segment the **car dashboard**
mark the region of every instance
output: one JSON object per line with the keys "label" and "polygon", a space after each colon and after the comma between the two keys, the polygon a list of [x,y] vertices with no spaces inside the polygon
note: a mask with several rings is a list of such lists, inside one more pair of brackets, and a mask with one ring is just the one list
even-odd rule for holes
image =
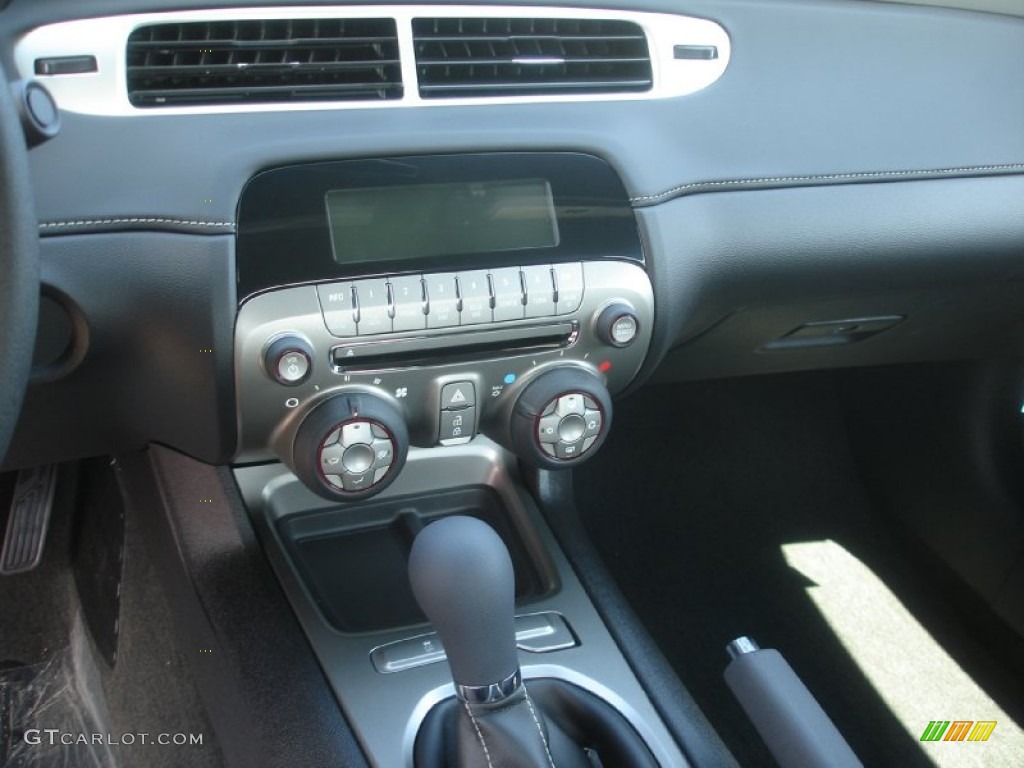
{"label": "car dashboard", "polygon": [[[1024,78],[1024,19],[1007,13],[859,0],[641,0],[451,4],[316,4],[14,0],[0,5],[2,55],[9,75],[44,86],[59,114],[59,127],[36,139],[29,156],[40,241],[42,300],[33,374],[4,469],[152,451],[158,476],[173,477],[185,459],[225,472],[324,674],[370,764],[413,765],[418,726],[451,689],[443,668],[406,652],[425,630],[404,589],[376,564],[335,579],[317,542],[334,541],[350,560],[404,561],[404,529],[471,507],[497,529],[532,582],[516,586],[527,617],[567,619],[572,643],[529,656],[526,677],[564,679],[612,702],[661,765],[701,764],[700,751],[657,696],[575,573],[564,528],[545,520],[533,497],[560,493],[554,477],[597,454],[613,426],[613,402],[650,386],[755,375],[1014,356],[1024,341]],[[632,450],[658,452],[668,432],[642,439]],[[341,583],[374,584],[378,597],[368,602]],[[211,704],[215,722],[230,707]],[[164,490],[171,508],[185,502]]]}

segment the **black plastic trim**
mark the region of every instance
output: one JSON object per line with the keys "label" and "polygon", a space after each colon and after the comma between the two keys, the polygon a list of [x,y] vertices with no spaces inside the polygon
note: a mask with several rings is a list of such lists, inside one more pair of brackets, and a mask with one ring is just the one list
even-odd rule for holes
{"label": "black plastic trim", "polygon": [[237,435],[233,379],[234,279],[233,238],[145,232],[46,237],[40,247],[42,280],[48,293],[61,297],[61,303],[77,327],[68,365],[53,371],[60,379],[31,381],[5,466],[12,468],[140,449],[150,442],[163,443],[208,462],[224,462],[234,454]]}

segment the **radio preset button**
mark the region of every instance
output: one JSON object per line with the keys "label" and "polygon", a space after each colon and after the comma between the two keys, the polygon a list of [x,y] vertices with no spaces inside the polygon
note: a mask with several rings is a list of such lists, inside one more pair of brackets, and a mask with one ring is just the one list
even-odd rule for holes
{"label": "radio preset button", "polygon": [[495,322],[509,320],[524,319],[524,296],[520,269],[515,267],[492,270],[490,274],[494,297],[494,307],[493,318]]}
{"label": "radio preset button", "polygon": [[387,281],[382,279],[360,280],[354,283],[356,306],[357,327],[359,336],[387,333],[392,331],[392,322],[389,312]]}
{"label": "radio preset button", "polygon": [[536,265],[522,267],[522,271],[526,294],[525,317],[529,318],[538,317],[546,317],[554,314],[556,309],[554,299],[554,284],[550,265]]}
{"label": "radio preset button", "polygon": [[433,329],[455,327],[459,325],[458,297],[457,293],[456,278],[455,273],[443,273],[424,275],[428,312],[426,318],[427,328]]}
{"label": "radio preset button", "polygon": [[459,295],[461,302],[461,325],[485,323],[492,321],[491,298],[488,275],[484,269],[470,272],[463,272],[458,274]]}
{"label": "radio preset button", "polygon": [[564,314],[576,311],[580,306],[583,300],[584,282],[582,263],[578,262],[557,264],[553,266],[555,276],[557,296],[556,307],[557,314]]}
{"label": "radio preset button", "polygon": [[417,330],[423,330],[426,326],[426,318],[424,312],[423,282],[421,276],[417,275],[390,278],[393,306],[393,328],[394,332]]}

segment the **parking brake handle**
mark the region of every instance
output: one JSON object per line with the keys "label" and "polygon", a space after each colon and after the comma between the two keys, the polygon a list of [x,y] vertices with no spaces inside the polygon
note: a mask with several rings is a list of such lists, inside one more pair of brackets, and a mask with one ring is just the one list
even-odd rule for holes
{"label": "parking brake handle", "polygon": [[725,671],[725,680],[781,768],[862,768],[862,764],[825,712],[792,668],[777,650],[761,648],[749,637],[740,637],[730,643],[726,648],[732,660]]}

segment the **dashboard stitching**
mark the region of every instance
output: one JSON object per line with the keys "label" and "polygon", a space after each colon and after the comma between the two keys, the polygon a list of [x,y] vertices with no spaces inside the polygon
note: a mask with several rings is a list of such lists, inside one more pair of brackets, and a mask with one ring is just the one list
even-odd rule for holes
{"label": "dashboard stitching", "polygon": [[122,218],[92,219],[61,221],[39,222],[39,229],[77,226],[131,223],[163,223],[185,225],[220,227],[233,227],[235,222],[190,220],[170,218],[148,217],[124,217]]}
{"label": "dashboard stitching", "polygon": [[727,187],[771,183],[783,183],[809,181],[821,181],[879,179],[924,176],[930,176],[938,174],[959,174],[996,171],[1017,171],[1024,170],[1024,164],[1006,164],[1002,165],[974,166],[926,170],[887,171],[799,176],[786,176],[718,181],[696,182],[675,187],[657,194],[631,197],[629,202],[638,203],[662,200],[669,197],[680,195],[688,190],[721,187]]}

